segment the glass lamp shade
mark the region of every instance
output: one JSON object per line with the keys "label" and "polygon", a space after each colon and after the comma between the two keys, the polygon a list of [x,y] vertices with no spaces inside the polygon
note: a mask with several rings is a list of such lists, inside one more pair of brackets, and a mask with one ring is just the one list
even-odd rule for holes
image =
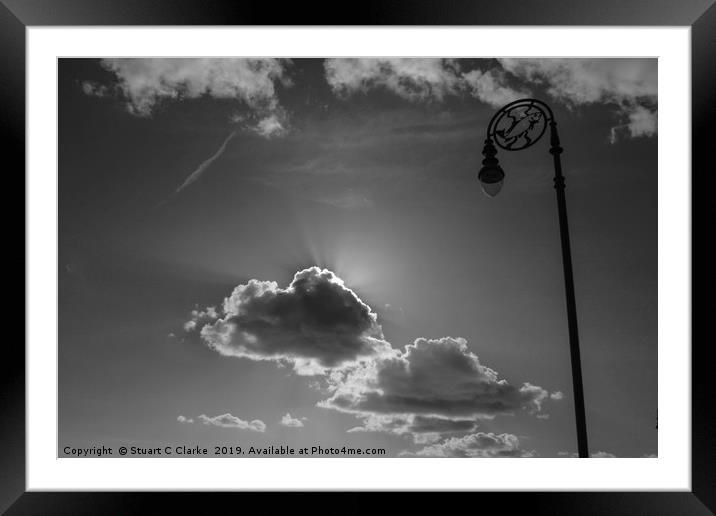
{"label": "glass lamp shade", "polygon": [[482,189],[485,194],[490,197],[495,197],[500,191],[503,185],[505,175],[500,166],[496,164],[492,165],[484,165],[478,174],[478,178],[481,184]]}

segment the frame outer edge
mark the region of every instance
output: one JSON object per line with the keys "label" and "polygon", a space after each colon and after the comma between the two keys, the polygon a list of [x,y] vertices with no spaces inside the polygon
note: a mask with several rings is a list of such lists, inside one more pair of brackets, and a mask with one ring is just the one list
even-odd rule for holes
{"label": "frame outer edge", "polygon": [[233,1],[228,0],[96,0],[0,0],[7,5],[25,25],[294,25],[476,25],[683,25],[690,25],[712,4],[714,0],[604,0],[597,2],[582,0],[523,0],[510,8],[496,0],[398,0],[362,0],[359,7],[343,11],[335,10],[335,3],[316,1],[307,4],[299,2],[287,3],[277,10],[273,3],[256,0]]}
{"label": "frame outer edge", "polygon": [[[173,24],[168,18],[183,18],[197,11],[197,2],[180,2],[186,8],[167,16],[163,9],[164,22],[141,20],[148,11],[139,9],[128,16],[127,9],[120,15],[117,2],[112,3],[116,8],[103,16],[93,11],[88,2],[60,0],[68,9],[64,14],[57,8],[42,12],[51,3],[44,0],[25,0],[25,6],[16,1],[1,0],[0,5],[0,54],[5,65],[0,83],[0,129],[5,155],[15,159],[12,170],[25,166],[25,24],[58,25],[70,21],[77,25],[97,23],[112,24],[112,18],[128,24]],[[6,350],[11,353],[2,362],[0,401],[5,417],[0,430],[0,441],[5,445],[0,453],[0,512],[4,512],[25,490],[25,359],[24,344],[9,342]],[[696,1],[688,5],[693,18],[692,36],[692,167],[708,166],[707,146],[714,138],[712,125],[716,117],[716,69],[716,4],[709,0],[710,5],[700,15],[694,12]],[[711,367],[705,345],[701,348],[693,345],[693,427],[692,486],[694,495],[706,507],[716,514],[716,493],[712,488],[716,483],[714,460],[716,456],[716,426],[710,412],[713,408],[710,383]],[[670,20],[675,24],[683,23],[683,6],[673,5]],[[419,22],[426,10],[423,6],[416,14],[418,18],[407,16],[404,25]],[[387,18],[401,17],[399,8]],[[468,16],[466,23],[475,22],[475,16]],[[213,24],[224,24],[232,21],[227,19],[222,22],[214,20]],[[609,23],[602,18],[593,24]],[[528,24],[540,24],[540,20],[533,20]],[[103,7],[109,4],[105,1],[98,1]],[[494,14],[487,13],[486,18],[495,18]],[[582,18],[571,13],[571,19]],[[613,10],[607,17],[615,17]],[[25,259],[25,249],[23,245],[23,263]],[[11,11],[8,4],[15,5]]]}
{"label": "frame outer edge", "polygon": [[[4,4],[0,3],[0,53],[2,65],[0,76],[0,140],[2,147],[2,167],[6,180],[16,182],[22,181],[22,185],[7,185],[6,192],[22,190],[23,216],[25,212],[25,25]],[[3,346],[6,355],[0,361],[0,405],[2,412],[0,431],[0,512],[4,512],[25,490],[25,343],[23,322],[23,339],[8,337]],[[21,270],[27,273],[25,266],[26,240],[20,249],[4,255],[10,270]],[[20,232],[16,211],[10,212],[11,205],[3,203],[6,207],[6,230],[13,226]],[[25,295],[23,295],[23,309],[25,306]],[[21,198],[18,193],[11,197]]]}
{"label": "frame outer edge", "polygon": [[[713,126],[716,119],[716,4],[712,4],[710,8],[692,25],[692,193],[697,190],[693,190],[693,180],[696,169],[706,174],[714,169],[711,150],[716,133]],[[713,393],[713,356],[709,357],[712,346],[709,338],[697,341],[692,338],[692,491],[712,512],[716,514],[716,448],[716,427],[714,415],[715,411]],[[693,193],[692,196],[692,279],[694,270],[693,257],[693,233],[695,220],[704,220],[704,216],[693,217]],[[704,287],[699,284],[696,290],[692,280],[692,336],[693,332],[693,297],[697,290],[703,293]],[[714,253],[709,251],[709,263],[713,263]],[[713,213],[707,215],[713,220]]]}

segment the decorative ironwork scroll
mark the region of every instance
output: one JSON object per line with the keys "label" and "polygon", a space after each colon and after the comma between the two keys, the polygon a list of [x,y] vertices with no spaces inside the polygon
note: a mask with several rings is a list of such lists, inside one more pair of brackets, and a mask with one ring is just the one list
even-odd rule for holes
{"label": "decorative ironwork scroll", "polygon": [[538,141],[545,132],[548,122],[547,112],[543,109],[540,102],[533,99],[524,99],[507,105],[498,112],[493,119],[491,135],[498,146],[506,150],[519,150],[529,147]]}

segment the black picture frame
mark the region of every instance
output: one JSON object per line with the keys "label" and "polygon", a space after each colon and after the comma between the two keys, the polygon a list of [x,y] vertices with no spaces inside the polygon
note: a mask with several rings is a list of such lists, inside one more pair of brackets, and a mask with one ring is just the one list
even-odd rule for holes
{"label": "black picture frame", "polygon": [[[695,169],[713,170],[713,164],[706,161],[716,116],[716,5],[713,0],[600,0],[533,0],[509,4],[471,0],[431,1],[364,1],[355,4],[289,3],[282,5],[254,1],[194,0],[0,0],[0,127],[5,175],[19,180],[25,168],[25,30],[28,26],[69,25],[531,25],[691,26],[692,52],[692,192]],[[217,503],[237,504],[247,508],[256,500],[271,511],[281,508],[325,505],[324,493],[294,493],[280,498],[260,493],[226,493],[209,495],[197,493],[123,493],[25,492],[25,350],[19,339],[6,340],[4,359],[0,360],[2,386],[0,404],[2,411],[0,465],[0,509],[8,514],[109,514],[142,513],[150,509],[153,501],[161,504],[163,512],[205,509]],[[692,340],[692,492],[484,493],[451,494],[450,506],[468,504],[483,511],[493,509],[509,514],[522,509],[532,514],[695,515],[716,513],[716,457],[713,392],[709,342]],[[341,513],[365,513],[381,506],[384,495],[372,493],[351,493],[337,506]],[[410,503],[428,509],[433,504],[445,511],[444,503],[426,500],[423,494],[414,493]]]}

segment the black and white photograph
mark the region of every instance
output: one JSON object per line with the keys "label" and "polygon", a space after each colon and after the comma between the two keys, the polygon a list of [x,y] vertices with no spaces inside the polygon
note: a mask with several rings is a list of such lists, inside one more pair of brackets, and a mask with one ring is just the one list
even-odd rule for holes
{"label": "black and white photograph", "polygon": [[207,457],[476,458],[653,458],[658,456],[657,352],[658,348],[658,201],[657,178],[658,92],[656,58],[446,58],[136,57],[58,58],[58,78],[58,456],[88,459],[104,457],[197,458]]}

